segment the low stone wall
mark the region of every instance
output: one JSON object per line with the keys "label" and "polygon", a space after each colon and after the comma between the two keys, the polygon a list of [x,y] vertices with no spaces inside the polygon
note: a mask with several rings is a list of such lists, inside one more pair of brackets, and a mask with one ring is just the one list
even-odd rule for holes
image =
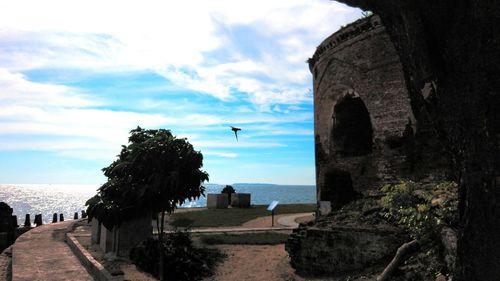
{"label": "low stone wall", "polygon": [[245,208],[249,208],[251,205],[251,194],[249,193],[235,193],[231,195],[231,206],[234,207]]}
{"label": "low stone wall", "polygon": [[124,281],[123,275],[115,276],[111,275],[104,267],[104,266],[95,259],[92,256],[78,241],[75,236],[71,233],[67,233],[66,236],[67,237],[66,241],[72,251],[77,257],[84,266],[91,274],[97,281]]}
{"label": "low stone wall", "polygon": [[371,227],[357,227],[331,226],[327,228],[307,227],[301,226],[291,234],[286,244],[286,248],[291,259],[291,265],[299,274],[316,276],[354,271],[386,261],[393,257],[399,246],[407,239],[400,229],[387,225],[378,225]]}
{"label": "low stone wall", "polygon": [[207,194],[207,208],[210,209],[218,209],[227,208],[228,206],[228,195],[227,193],[223,193],[221,194]]}

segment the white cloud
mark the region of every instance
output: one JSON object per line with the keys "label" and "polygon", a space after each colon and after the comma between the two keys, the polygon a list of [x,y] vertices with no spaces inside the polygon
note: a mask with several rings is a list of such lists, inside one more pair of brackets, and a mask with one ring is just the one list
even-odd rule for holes
{"label": "white cloud", "polygon": [[[307,89],[311,83],[310,76],[305,60],[312,55],[316,46],[341,25],[359,16],[360,12],[329,0],[251,1],[163,1],[159,0],[133,1],[72,1],[58,0],[38,1],[20,0],[0,2],[0,58],[0,65],[14,71],[21,71],[38,68],[75,68],[97,71],[153,70],[158,72],[179,86],[211,95],[224,101],[233,100],[235,92],[248,94],[249,100],[265,109],[270,104],[295,104],[310,101]],[[239,32],[236,27],[244,27],[259,37],[253,38]],[[254,51],[244,50],[236,46],[249,43]],[[222,53],[217,57],[212,57],[213,52]]]}
{"label": "white cloud", "polygon": [[[155,127],[178,123],[177,119],[158,114],[151,114],[91,108],[97,104],[89,97],[75,89],[66,86],[33,82],[28,80],[22,74],[14,74],[4,69],[0,69],[0,133],[2,137],[0,143],[0,150],[36,150],[57,151],[69,154],[76,152],[82,152],[79,154],[97,154],[101,150],[114,151],[127,141],[129,130],[134,128],[138,125],[149,127]],[[37,137],[25,138],[21,136],[39,136]],[[14,140],[8,136],[19,136]]]}
{"label": "white cloud", "polygon": [[235,158],[239,155],[237,153],[229,152],[211,151],[203,151],[203,155],[212,155],[224,158]]}

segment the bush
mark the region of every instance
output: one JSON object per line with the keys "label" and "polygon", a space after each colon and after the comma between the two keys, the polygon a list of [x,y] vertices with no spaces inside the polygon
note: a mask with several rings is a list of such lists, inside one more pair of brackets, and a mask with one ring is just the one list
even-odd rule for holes
{"label": "bush", "polygon": [[432,188],[426,187],[411,181],[402,181],[398,184],[394,185],[386,185],[381,190],[387,194],[381,199],[381,204],[386,210],[384,216],[394,222],[405,227],[409,233],[413,238],[422,240],[429,239],[436,240],[435,234],[438,234],[443,226],[446,225],[455,228],[458,221],[458,202],[457,185],[452,182],[443,182]]}
{"label": "bush", "polygon": [[224,194],[224,193],[228,194],[228,203],[231,204],[231,194],[235,193],[235,189],[230,185],[226,185],[222,190],[221,193]]}
{"label": "bush", "polygon": [[[165,234],[164,243],[164,280],[200,280],[205,277],[212,275],[216,266],[225,256],[216,249],[197,248],[193,246],[190,234],[187,232],[176,231],[176,232]],[[145,271],[157,277],[159,276],[159,243],[157,239],[149,238],[131,250],[130,257],[136,266]]]}

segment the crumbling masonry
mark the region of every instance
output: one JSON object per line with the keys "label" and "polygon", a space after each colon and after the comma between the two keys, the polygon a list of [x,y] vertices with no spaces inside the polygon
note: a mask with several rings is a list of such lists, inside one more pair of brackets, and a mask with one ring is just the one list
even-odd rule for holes
{"label": "crumbling masonry", "polygon": [[[314,106],[317,194],[319,216],[314,223],[299,226],[290,237],[286,245],[293,267],[301,274],[327,274],[354,271],[383,262],[394,255],[398,245],[404,242],[404,235],[389,225],[366,220],[363,224],[342,222],[342,215],[323,216],[359,197],[371,198],[376,201],[381,185],[398,182],[402,178],[431,184],[449,178],[449,164],[446,152],[441,144],[443,135],[435,129],[435,84],[432,80],[425,84],[418,105],[409,97],[400,59],[379,17],[374,15],[359,20],[343,28],[326,39],[319,45],[309,64],[314,80]],[[374,210],[359,210],[361,218]]]}
{"label": "crumbling masonry", "polygon": [[[335,33],[322,42],[309,62],[310,69],[314,78],[315,132],[317,195],[323,213],[328,212],[331,206],[334,210],[358,195],[368,193],[387,183],[393,183],[402,178],[416,179],[433,182],[446,177],[444,153],[436,140],[437,137],[425,120],[418,120],[422,113],[414,114],[411,108],[400,60],[378,16],[371,16],[357,21]],[[430,104],[433,97],[432,83],[428,83],[425,90]]]}

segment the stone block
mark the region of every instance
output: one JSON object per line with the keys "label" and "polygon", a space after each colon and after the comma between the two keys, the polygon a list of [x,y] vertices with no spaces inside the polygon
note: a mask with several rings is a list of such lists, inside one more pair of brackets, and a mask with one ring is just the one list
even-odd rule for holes
{"label": "stone block", "polygon": [[251,205],[251,194],[249,193],[233,193],[231,197],[231,206],[234,207],[245,208],[249,208]]}
{"label": "stone block", "polygon": [[319,201],[319,210],[318,208],[319,214],[322,216],[327,215],[332,212],[331,203],[330,201]]}
{"label": "stone block", "polygon": [[152,217],[150,213],[148,215],[123,222],[120,226],[113,229],[113,252],[118,256],[128,257],[130,249],[131,249],[138,244],[143,241],[152,236]]}
{"label": "stone block", "polygon": [[[95,218],[93,218],[91,222],[91,243],[94,244],[99,244],[100,240],[101,226],[100,222]],[[57,220],[57,215],[56,218]]]}
{"label": "stone block", "polygon": [[325,228],[313,227],[300,227],[294,230],[286,243],[286,249],[289,254],[291,266],[300,274],[317,276],[342,273],[360,270],[381,262],[386,262],[394,255],[401,244],[408,239],[400,229],[387,225],[377,225],[361,227],[350,227],[342,225],[336,225]]}
{"label": "stone block", "polygon": [[104,253],[111,252],[113,249],[113,233],[112,231],[107,229],[104,225],[101,224],[101,229],[100,233],[99,244],[101,249]]}
{"label": "stone block", "polygon": [[[227,208],[228,206],[228,194],[224,194],[208,194],[207,197],[207,208],[210,209],[220,209]],[[234,196],[234,195],[235,194],[231,195]]]}

